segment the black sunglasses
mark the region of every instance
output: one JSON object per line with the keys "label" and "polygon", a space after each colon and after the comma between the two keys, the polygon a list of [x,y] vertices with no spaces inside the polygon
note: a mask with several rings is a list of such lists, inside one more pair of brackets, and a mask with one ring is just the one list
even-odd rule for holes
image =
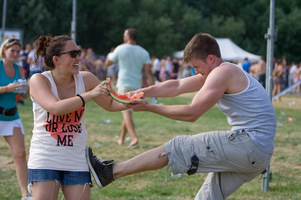
{"label": "black sunglasses", "polygon": [[7,43],[11,43],[17,41],[15,42],[20,42],[20,40],[15,38],[10,38]]}
{"label": "black sunglasses", "polygon": [[20,40],[19,39],[11,38],[10,39],[9,38],[4,46],[5,48],[10,44],[16,42],[20,44],[21,44]]}
{"label": "black sunglasses", "polygon": [[71,58],[76,58],[77,56],[81,56],[81,50],[72,50],[70,51],[61,53],[61,55],[64,54],[69,54]]}

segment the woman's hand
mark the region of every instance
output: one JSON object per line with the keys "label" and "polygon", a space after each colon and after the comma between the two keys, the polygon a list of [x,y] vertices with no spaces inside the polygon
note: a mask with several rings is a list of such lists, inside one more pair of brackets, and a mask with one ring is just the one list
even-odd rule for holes
{"label": "woman's hand", "polygon": [[10,92],[17,92],[17,89],[20,85],[21,84],[16,82],[14,83],[9,83],[7,86],[7,91]]}
{"label": "woman's hand", "polygon": [[110,89],[108,85],[109,84],[111,84],[107,81],[103,81],[94,88],[90,91],[90,94],[92,98],[94,98],[100,95],[110,96],[109,95],[109,93]]}

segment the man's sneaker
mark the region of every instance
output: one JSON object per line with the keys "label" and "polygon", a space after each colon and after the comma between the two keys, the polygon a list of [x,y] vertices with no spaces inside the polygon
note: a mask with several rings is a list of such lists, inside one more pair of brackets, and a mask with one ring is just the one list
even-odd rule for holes
{"label": "man's sneaker", "polygon": [[86,157],[89,168],[99,188],[102,188],[114,181],[113,168],[114,160],[108,161],[104,161],[100,159],[93,155],[92,150],[88,145],[86,148]]}

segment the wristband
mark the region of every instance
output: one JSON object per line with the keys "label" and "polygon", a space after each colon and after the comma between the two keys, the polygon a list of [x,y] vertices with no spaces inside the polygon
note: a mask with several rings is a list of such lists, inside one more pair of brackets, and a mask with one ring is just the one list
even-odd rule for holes
{"label": "wristband", "polygon": [[4,86],[5,92],[6,94],[8,91],[8,87],[6,86]]}
{"label": "wristband", "polygon": [[85,101],[83,97],[79,94],[75,95],[81,98],[79,99],[81,99],[83,104],[82,107],[86,106],[85,105]]}

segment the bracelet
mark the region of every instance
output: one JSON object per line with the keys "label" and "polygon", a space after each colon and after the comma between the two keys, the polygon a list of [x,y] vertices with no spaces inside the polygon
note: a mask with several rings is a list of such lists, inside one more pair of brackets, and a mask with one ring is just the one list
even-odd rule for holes
{"label": "bracelet", "polygon": [[3,86],[2,88],[1,86],[1,93],[7,93],[8,91],[8,87],[7,86]]}
{"label": "bracelet", "polygon": [[79,94],[75,95],[81,98],[79,99],[81,99],[83,104],[82,107],[86,106],[85,105],[85,101],[83,97]]}

